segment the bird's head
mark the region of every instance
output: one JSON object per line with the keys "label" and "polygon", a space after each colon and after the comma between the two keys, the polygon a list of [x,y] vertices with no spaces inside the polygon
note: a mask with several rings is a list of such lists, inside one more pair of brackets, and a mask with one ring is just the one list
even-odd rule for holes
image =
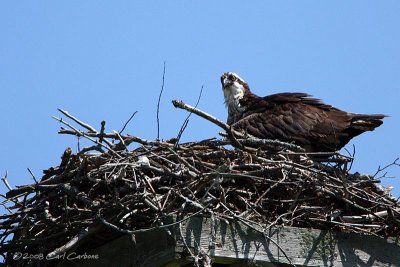
{"label": "bird's head", "polygon": [[247,84],[240,76],[235,73],[231,72],[225,72],[221,77],[221,82],[225,100],[226,105],[229,105],[234,102],[237,103],[237,101],[243,97],[246,91],[249,91],[249,88]]}

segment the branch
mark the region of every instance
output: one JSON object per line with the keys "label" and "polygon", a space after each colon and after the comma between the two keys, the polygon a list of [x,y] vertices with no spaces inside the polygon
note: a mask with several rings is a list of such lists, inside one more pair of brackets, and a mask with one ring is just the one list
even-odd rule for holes
{"label": "branch", "polygon": [[[88,130],[88,133],[98,133],[97,130],[88,124],[83,122],[67,112],[68,111],[66,111],[59,108],[57,110],[59,111],[67,117],[74,121],[79,125],[80,125]],[[105,121],[103,121],[102,120],[101,125],[102,126],[99,138],[100,141],[98,142],[100,143],[104,141],[110,148],[113,147],[113,144],[109,142],[109,141],[105,139],[103,141],[102,136],[104,131]],[[67,123],[60,118],[58,118],[54,116],[51,116],[55,119],[69,127],[75,131],[82,134],[81,135],[81,136],[85,136],[85,134],[77,129],[68,123]]]}
{"label": "branch", "polygon": [[[373,176],[375,179],[376,177],[379,173],[392,166],[400,166],[400,163],[399,165],[398,161],[400,158],[396,158],[393,162],[387,165],[382,168],[380,167],[382,166],[379,166],[377,171],[376,172]],[[386,176],[386,173],[381,177],[382,178]]]}
{"label": "branch", "polygon": [[228,132],[230,131],[230,126],[225,123],[219,120],[213,116],[207,113],[189,105],[184,103],[183,101],[173,100],[172,102],[175,108],[178,108],[186,110],[199,116],[215,124],[221,128]]}
{"label": "branch", "polygon": [[78,124],[87,129],[88,131],[93,132],[97,132],[96,129],[95,129],[91,126],[81,121],[68,113],[68,111],[63,110],[59,108],[56,109],[67,117],[71,119],[77,123]]}
{"label": "branch", "polygon": [[[63,120],[62,118],[57,118],[59,117],[52,116],[52,118],[65,125],[72,129],[74,131],[75,131],[78,136],[82,136],[96,144],[104,148],[105,148],[111,152],[116,155],[120,158],[122,158],[121,156],[110,147],[105,145],[104,144],[99,142],[99,141],[92,138],[86,133],[80,131],[68,123]],[[106,141],[106,139],[102,140],[105,141]],[[95,133],[97,133],[96,131]]]}
{"label": "branch", "polygon": [[75,246],[84,238],[90,234],[95,232],[98,229],[94,228],[90,229],[88,227],[84,229],[81,232],[76,235],[69,241],[64,245],[47,254],[46,259],[48,259],[48,260],[57,258],[58,255],[62,255],[63,254]]}
{"label": "branch", "polygon": [[[304,151],[304,149],[296,145],[275,140],[261,139],[253,137],[242,139],[237,139],[236,137],[244,138],[243,134],[231,128],[232,127],[209,114],[185,103],[183,101],[173,100],[172,102],[175,108],[178,108],[186,110],[199,116],[215,124],[227,132],[228,136],[230,139],[232,145],[238,148],[248,152],[254,152],[257,150],[253,147],[258,147],[268,145],[272,145],[276,146],[277,145],[285,148],[294,149],[298,151]],[[248,145],[252,147],[244,146]]]}

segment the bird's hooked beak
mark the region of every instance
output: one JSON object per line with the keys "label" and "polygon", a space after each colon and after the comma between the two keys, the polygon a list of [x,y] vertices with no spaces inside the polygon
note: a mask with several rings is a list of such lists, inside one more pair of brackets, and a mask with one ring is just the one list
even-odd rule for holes
{"label": "bird's hooked beak", "polygon": [[225,74],[221,76],[221,82],[223,89],[225,89],[233,84],[233,82],[234,81],[230,80]]}

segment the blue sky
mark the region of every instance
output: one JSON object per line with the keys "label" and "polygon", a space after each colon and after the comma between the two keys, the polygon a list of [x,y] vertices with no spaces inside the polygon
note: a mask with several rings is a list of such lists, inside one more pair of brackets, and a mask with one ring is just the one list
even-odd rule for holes
{"label": "blue sky", "polygon": [[[99,129],[101,119],[105,120],[107,131],[119,130],[134,111],[139,111],[124,132],[153,140],[157,135],[156,106],[162,80],[163,61],[166,61],[165,89],[161,100],[160,137],[166,139],[176,136],[187,113],[172,107],[171,99],[180,99],[194,105],[202,86],[205,88],[198,107],[225,121],[226,115],[219,78],[224,71],[235,71],[244,78],[256,94],[263,95],[287,91],[303,91],[345,110],[360,113],[380,113],[391,115],[379,129],[355,138],[347,147],[356,146],[356,158],[352,171],[373,174],[381,166],[387,165],[400,156],[399,134],[400,116],[399,102],[400,98],[400,1],[350,1],[251,1],[230,1],[43,1],[5,2],[0,3],[0,87],[1,97],[0,114],[2,143],[0,153],[0,176],[8,170],[9,181],[12,186],[34,182],[25,168],[30,168],[39,179],[43,170],[59,164],[62,152],[70,145],[76,151],[76,141],[73,137],[56,134],[60,126],[51,116],[58,115],[57,108],[62,108]],[[218,136],[219,128],[206,121],[193,116],[183,136],[183,141],[196,140]],[[387,168],[390,179],[385,179],[383,184],[394,186],[393,195],[400,196],[400,167]],[[3,195],[7,190],[0,184],[0,191]]]}

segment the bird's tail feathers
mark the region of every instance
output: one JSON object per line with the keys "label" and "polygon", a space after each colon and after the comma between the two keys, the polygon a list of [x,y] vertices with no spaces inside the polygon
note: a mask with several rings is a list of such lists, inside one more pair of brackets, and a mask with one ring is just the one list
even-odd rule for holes
{"label": "bird's tail feathers", "polygon": [[352,128],[363,131],[371,131],[382,124],[383,122],[383,118],[387,117],[386,115],[378,114],[367,115],[361,114],[355,114],[353,118],[352,117],[352,122],[351,124]]}

